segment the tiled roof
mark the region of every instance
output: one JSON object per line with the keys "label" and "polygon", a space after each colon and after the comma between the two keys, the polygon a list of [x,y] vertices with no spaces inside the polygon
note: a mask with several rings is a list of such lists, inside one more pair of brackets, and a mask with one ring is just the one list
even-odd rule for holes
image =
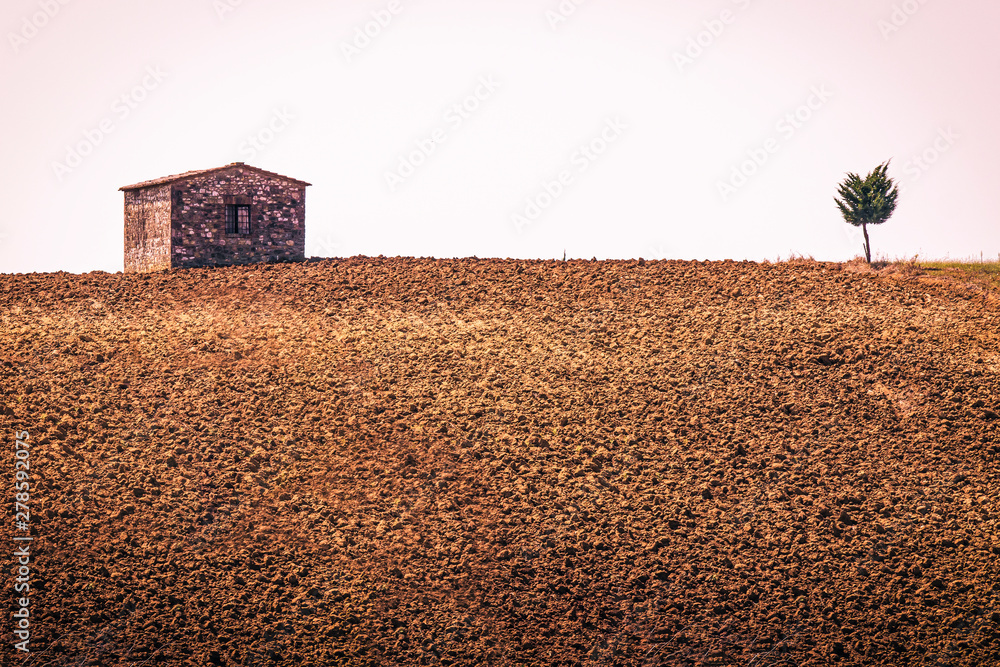
{"label": "tiled roof", "polygon": [[171,183],[177,181],[237,167],[253,171],[300,185],[309,186],[312,184],[306,182],[254,167],[246,165],[241,162],[231,163],[231,164],[216,168],[193,171],[142,182],[132,185],[121,187],[120,191],[134,190]]}

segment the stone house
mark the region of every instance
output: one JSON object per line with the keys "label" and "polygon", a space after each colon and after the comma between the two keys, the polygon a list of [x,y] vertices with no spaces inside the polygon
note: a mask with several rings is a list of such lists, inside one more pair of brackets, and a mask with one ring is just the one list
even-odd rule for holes
{"label": "stone house", "polygon": [[299,260],[305,260],[305,188],[311,184],[237,162],[226,166],[165,177],[120,188],[124,193],[124,267],[126,273],[155,271],[164,269]]}

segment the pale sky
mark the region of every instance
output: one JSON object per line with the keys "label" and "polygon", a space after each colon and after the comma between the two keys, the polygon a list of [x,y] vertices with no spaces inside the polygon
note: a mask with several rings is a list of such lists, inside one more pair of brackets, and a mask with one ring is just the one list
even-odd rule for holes
{"label": "pale sky", "polygon": [[993,0],[713,0],[493,0],[379,0],[360,2],[291,0],[5,0],[0,10],[3,153],[0,272],[123,270],[123,184],[240,161],[308,182],[306,255],[562,258],[730,259],[772,260],[798,254],[843,261],[861,253],[860,235],[842,221],[832,199],[846,171],[866,173],[886,159],[904,191],[894,218],[871,232],[874,255],[933,258],[1000,255],[1000,132],[997,121],[1000,5]]}

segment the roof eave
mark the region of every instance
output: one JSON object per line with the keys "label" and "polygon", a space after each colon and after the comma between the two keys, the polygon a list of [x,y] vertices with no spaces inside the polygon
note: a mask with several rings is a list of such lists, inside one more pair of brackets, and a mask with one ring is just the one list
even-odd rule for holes
{"label": "roof eave", "polygon": [[202,176],[215,172],[233,168],[244,168],[304,187],[312,187],[310,183],[272,172],[240,162],[220,167],[184,173],[141,182],[119,188],[123,192],[159,187]]}

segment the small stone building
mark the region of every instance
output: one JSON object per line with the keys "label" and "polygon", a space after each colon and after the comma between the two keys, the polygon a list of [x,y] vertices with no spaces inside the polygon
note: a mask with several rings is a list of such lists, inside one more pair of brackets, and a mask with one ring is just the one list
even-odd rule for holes
{"label": "small stone building", "polygon": [[120,188],[125,197],[124,218],[124,267],[126,273],[155,271],[164,269],[299,260],[305,260],[305,188],[311,184],[236,162],[226,166],[165,177]]}

